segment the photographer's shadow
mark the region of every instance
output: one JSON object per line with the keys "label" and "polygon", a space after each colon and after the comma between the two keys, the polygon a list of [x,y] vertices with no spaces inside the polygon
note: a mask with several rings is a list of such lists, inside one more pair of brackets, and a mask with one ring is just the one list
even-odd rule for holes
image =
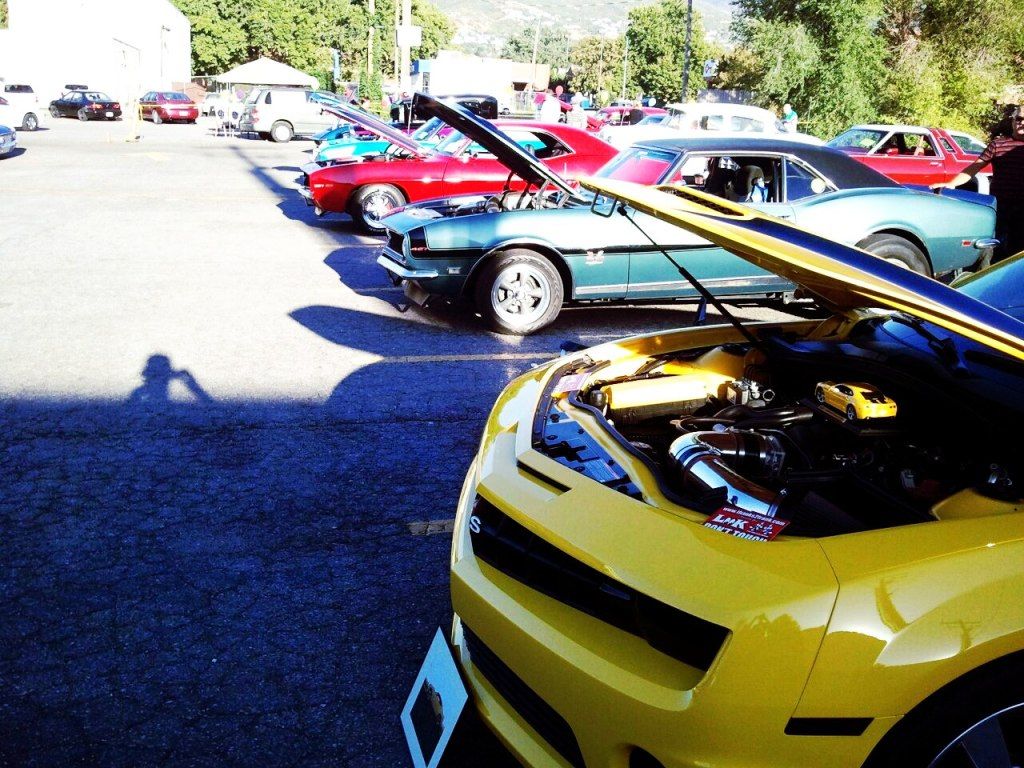
{"label": "photographer's shadow", "polygon": [[143,383],[129,394],[128,404],[137,405],[153,405],[176,404],[187,402],[209,404],[215,402],[187,369],[175,370],[168,356],[161,354],[154,354],[149,357],[141,373]]}

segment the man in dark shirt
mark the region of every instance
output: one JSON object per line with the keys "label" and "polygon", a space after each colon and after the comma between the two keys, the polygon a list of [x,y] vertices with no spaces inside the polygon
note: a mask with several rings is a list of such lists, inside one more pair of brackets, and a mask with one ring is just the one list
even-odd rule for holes
{"label": "man in dark shirt", "polygon": [[991,194],[997,198],[996,236],[1001,240],[1001,257],[1005,258],[1024,250],[1024,107],[1018,106],[1010,113],[1010,129],[1007,135],[996,136],[988,145],[977,160],[948,182],[932,185],[932,189],[958,186],[968,181],[983,167],[992,163]]}

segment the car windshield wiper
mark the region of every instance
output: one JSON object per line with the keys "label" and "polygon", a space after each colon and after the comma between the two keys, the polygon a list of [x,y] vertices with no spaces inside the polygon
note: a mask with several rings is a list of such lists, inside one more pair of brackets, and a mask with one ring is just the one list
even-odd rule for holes
{"label": "car windshield wiper", "polygon": [[949,337],[939,337],[930,331],[922,320],[905,312],[894,312],[887,318],[913,329],[928,342],[928,346],[935,352],[944,365],[957,375],[965,376],[971,373],[961,352],[953,339]]}

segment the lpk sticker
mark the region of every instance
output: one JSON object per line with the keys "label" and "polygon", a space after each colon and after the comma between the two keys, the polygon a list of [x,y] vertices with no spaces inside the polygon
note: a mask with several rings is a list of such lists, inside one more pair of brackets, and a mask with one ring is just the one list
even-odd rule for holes
{"label": "lpk sticker", "polygon": [[776,519],[771,517],[732,506],[726,505],[710,516],[703,526],[745,539],[759,541],[769,541],[777,537],[790,522]]}

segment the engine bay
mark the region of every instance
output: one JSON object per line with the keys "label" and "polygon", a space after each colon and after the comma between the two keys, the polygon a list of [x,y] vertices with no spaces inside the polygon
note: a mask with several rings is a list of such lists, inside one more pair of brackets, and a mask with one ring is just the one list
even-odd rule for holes
{"label": "engine bay", "polygon": [[939,384],[908,375],[906,362],[890,367],[882,355],[872,360],[823,346],[791,355],[785,346],[760,350],[749,344],[731,344],[693,351],[645,358],[631,370],[598,362],[572,373],[583,382],[578,390],[568,392],[561,416],[549,412],[545,453],[573,457],[575,469],[637,498],[635,479],[609,472],[617,464],[607,457],[588,463],[579,458],[595,453],[595,447],[567,444],[554,427],[565,429],[565,413],[579,407],[597,418],[614,438],[649,467],[666,497],[691,510],[728,525],[718,529],[744,536],[741,519],[760,521],[758,538],[769,540],[777,535],[819,537],[973,515],[980,505],[988,515],[1017,509],[1020,460],[1008,441],[997,437],[1008,425],[980,412],[970,426],[941,418],[955,400],[964,420],[971,412],[960,395]]}

